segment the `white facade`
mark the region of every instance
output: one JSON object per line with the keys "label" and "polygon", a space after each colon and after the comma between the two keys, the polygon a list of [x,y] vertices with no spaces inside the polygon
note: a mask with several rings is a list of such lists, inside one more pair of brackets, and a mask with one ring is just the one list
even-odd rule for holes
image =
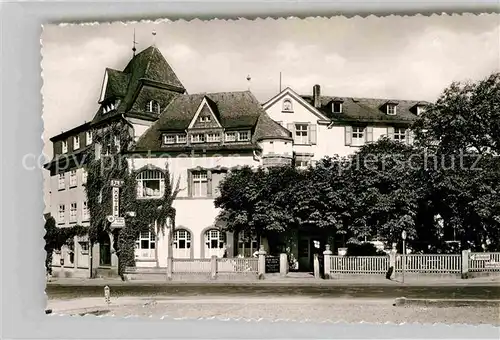
{"label": "white facade", "polygon": [[[368,125],[362,128],[346,125],[333,125],[331,120],[288,87],[263,105],[266,112],[271,118],[292,132],[294,140],[293,149],[296,155],[296,161],[307,163],[316,161],[326,156],[347,156],[353,153],[364,144],[377,140],[384,136],[389,136],[397,139],[399,130],[392,127],[389,122],[386,126],[378,124],[372,126]],[[406,131],[402,131],[402,139],[407,141]]]}

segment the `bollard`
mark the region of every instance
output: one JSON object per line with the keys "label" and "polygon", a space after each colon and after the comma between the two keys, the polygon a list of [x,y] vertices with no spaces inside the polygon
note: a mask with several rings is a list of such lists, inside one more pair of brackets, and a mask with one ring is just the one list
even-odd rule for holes
{"label": "bollard", "polygon": [[325,245],[325,251],[323,252],[324,258],[324,278],[326,279],[330,279],[331,271],[331,257],[333,253],[330,249],[330,245],[326,244],[328,245]]}
{"label": "bollard", "polygon": [[105,301],[109,306],[110,302],[110,290],[109,286],[106,285],[104,288],[104,293]]}
{"label": "bollard", "polygon": [[282,253],[281,255],[280,253],[280,277],[281,275],[283,277],[287,275],[288,271],[288,262],[287,255],[286,253]]}

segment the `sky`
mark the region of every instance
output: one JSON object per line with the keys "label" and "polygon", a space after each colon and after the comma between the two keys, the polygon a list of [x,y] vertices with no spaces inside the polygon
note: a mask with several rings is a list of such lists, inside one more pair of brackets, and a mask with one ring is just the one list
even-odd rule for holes
{"label": "sky", "polygon": [[135,30],[138,52],[155,43],[189,93],[251,90],[262,103],[279,92],[279,76],[282,72],[282,88],[289,86],[300,94],[311,94],[313,85],[319,84],[323,95],[434,101],[452,81],[476,81],[500,70],[500,14],[484,15],[402,16],[355,18],[336,17],[332,18],[234,20],[141,22],[132,24],[112,23],[89,25],[46,25],[42,34],[43,115],[45,130],[43,137],[46,143],[43,152],[50,159],[52,155],[52,146],[48,138],[91,120],[98,108],[98,100],[106,67],[122,70],[132,57],[133,35]]}

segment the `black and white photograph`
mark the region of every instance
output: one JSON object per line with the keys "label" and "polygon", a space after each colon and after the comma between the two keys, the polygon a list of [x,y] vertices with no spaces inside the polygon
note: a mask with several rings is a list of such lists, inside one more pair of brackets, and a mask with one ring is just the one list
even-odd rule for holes
{"label": "black and white photograph", "polygon": [[169,20],[99,23],[45,24],[41,37],[41,55],[44,139],[43,155],[25,155],[22,165],[43,171],[45,211],[43,217],[47,305],[45,314],[56,315],[199,319],[372,323],[500,325],[500,14],[428,15],[348,17],[215,20]]}

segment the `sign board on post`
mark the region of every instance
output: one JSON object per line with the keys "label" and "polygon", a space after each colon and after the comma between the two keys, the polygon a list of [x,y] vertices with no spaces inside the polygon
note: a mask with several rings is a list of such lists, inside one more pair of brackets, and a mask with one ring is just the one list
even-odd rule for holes
{"label": "sign board on post", "polygon": [[471,254],[471,260],[482,261],[490,261],[490,254]]}
{"label": "sign board on post", "polygon": [[489,262],[485,263],[485,269],[495,269],[500,268],[500,262]]}
{"label": "sign board on post", "polygon": [[119,180],[113,179],[115,180],[111,180],[111,186],[114,187],[119,187],[123,186],[124,182],[123,180]]}

